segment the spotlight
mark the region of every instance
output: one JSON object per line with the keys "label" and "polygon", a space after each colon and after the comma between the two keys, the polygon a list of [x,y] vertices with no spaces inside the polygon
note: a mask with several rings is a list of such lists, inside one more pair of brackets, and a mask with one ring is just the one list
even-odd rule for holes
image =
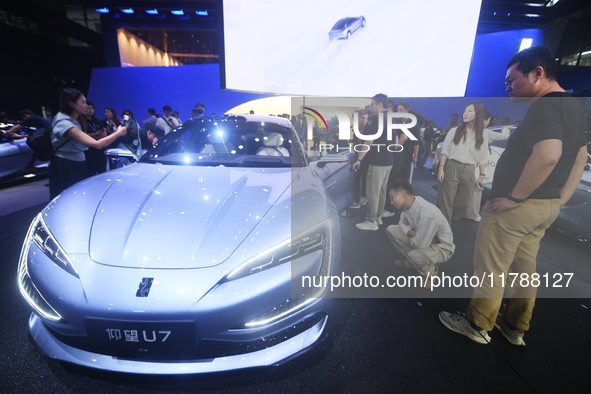
{"label": "spotlight", "polygon": [[532,38],[523,38],[520,46],[519,51],[521,51],[532,46],[533,40]]}
{"label": "spotlight", "polygon": [[171,10],[171,14],[175,15],[180,16],[184,15],[184,11],[181,9],[177,9],[175,10]]}
{"label": "spotlight", "polygon": [[201,16],[208,16],[208,11],[206,10],[197,10],[195,11],[196,15]]}
{"label": "spotlight", "polygon": [[134,12],[135,11],[131,8],[122,8],[121,11],[122,13],[127,14],[133,14]]}
{"label": "spotlight", "polygon": [[103,14],[109,13],[109,8],[105,7],[101,7],[103,8],[97,8],[94,10],[98,13],[105,13]]}
{"label": "spotlight", "polygon": [[146,14],[152,15],[156,15],[158,14],[158,10],[156,9],[147,9],[145,10]]}

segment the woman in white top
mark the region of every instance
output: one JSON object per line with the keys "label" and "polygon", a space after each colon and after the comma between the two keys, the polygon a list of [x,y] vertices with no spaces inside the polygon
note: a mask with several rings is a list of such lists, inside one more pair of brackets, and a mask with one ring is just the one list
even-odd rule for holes
{"label": "woman in white top", "polygon": [[[474,190],[472,202],[468,207],[464,215],[465,218],[479,222],[481,220],[480,211],[482,199],[483,188],[476,184]],[[486,130],[493,116],[489,112],[485,110],[484,123],[485,134],[488,134],[488,142],[490,147],[491,143],[508,139],[510,136],[510,126],[506,126],[502,128],[501,132],[491,131]],[[488,174],[488,179],[485,175],[484,183],[492,183],[492,176],[489,167],[491,158],[489,157],[486,164],[485,169]],[[475,176],[476,178],[480,175],[476,172]],[[492,153],[489,147],[489,155]]]}
{"label": "woman in white top", "polygon": [[[461,125],[451,129],[445,138],[441,154],[437,178],[440,184],[437,195],[437,204],[450,224],[462,217],[471,201],[475,185],[483,186],[488,149],[488,138],[487,133],[484,129],[484,107],[479,103],[474,102],[469,104],[464,108]],[[479,177],[475,179],[475,166],[479,167]]]}

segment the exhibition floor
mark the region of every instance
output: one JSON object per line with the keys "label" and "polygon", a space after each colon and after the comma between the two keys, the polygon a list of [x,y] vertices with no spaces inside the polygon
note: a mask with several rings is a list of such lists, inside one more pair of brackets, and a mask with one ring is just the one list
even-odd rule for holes
{"label": "exhibition floor", "polygon": [[[0,190],[0,207],[1,291],[3,303],[0,318],[0,385],[5,393],[52,393],[107,392],[111,393],[226,392],[444,392],[587,392],[591,379],[588,362],[591,345],[591,296],[580,298],[540,298],[537,303],[531,329],[525,336],[526,347],[511,346],[496,329],[491,333],[492,343],[480,345],[446,329],[438,320],[439,311],[463,311],[468,303],[466,298],[422,297],[419,292],[415,298],[336,298],[327,336],[324,341],[306,353],[277,367],[198,376],[145,376],[105,373],[66,365],[44,358],[27,339],[27,323],[31,310],[19,293],[16,278],[17,263],[23,239],[33,217],[48,201],[47,179],[30,183]],[[341,219],[342,236],[351,242],[343,242],[343,270],[352,273],[365,272],[370,265],[389,265],[393,256],[382,227],[376,232],[357,230],[354,224],[363,220],[363,208]],[[591,246],[549,230],[541,245],[538,268],[548,272],[571,273],[584,294],[591,294]],[[460,268],[470,271],[473,246],[478,223],[468,220],[462,220],[453,226],[457,252],[447,264],[450,272]],[[435,180],[427,170],[416,170],[413,185],[416,193],[433,202]],[[385,224],[394,224],[395,218],[384,219]],[[394,268],[393,273],[404,274]]]}

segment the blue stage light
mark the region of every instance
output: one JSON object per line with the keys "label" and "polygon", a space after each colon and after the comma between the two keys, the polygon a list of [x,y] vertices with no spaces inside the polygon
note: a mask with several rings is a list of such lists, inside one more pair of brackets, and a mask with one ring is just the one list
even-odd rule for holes
{"label": "blue stage light", "polygon": [[109,8],[105,7],[101,7],[103,8],[97,8],[94,10],[98,13],[109,13]]}
{"label": "blue stage light", "polygon": [[131,8],[122,8],[121,11],[122,13],[127,14],[133,14],[134,12],[135,11]]}
{"label": "blue stage light", "polygon": [[175,15],[180,16],[184,15],[184,11],[181,9],[177,9],[175,10],[171,10],[171,14]]}
{"label": "blue stage light", "polygon": [[158,10],[156,9],[148,9],[144,12],[146,12],[146,14],[152,15],[156,15],[158,14]]}

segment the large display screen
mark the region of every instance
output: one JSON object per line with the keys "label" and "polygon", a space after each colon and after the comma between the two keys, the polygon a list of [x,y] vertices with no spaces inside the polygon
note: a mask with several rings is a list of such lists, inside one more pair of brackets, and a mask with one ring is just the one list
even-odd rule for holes
{"label": "large display screen", "polygon": [[461,96],[465,93],[480,9],[481,1],[477,0],[375,0],[353,1],[331,0],[223,0],[223,88],[255,92],[298,95],[370,97],[377,93],[400,97],[440,97]]}

